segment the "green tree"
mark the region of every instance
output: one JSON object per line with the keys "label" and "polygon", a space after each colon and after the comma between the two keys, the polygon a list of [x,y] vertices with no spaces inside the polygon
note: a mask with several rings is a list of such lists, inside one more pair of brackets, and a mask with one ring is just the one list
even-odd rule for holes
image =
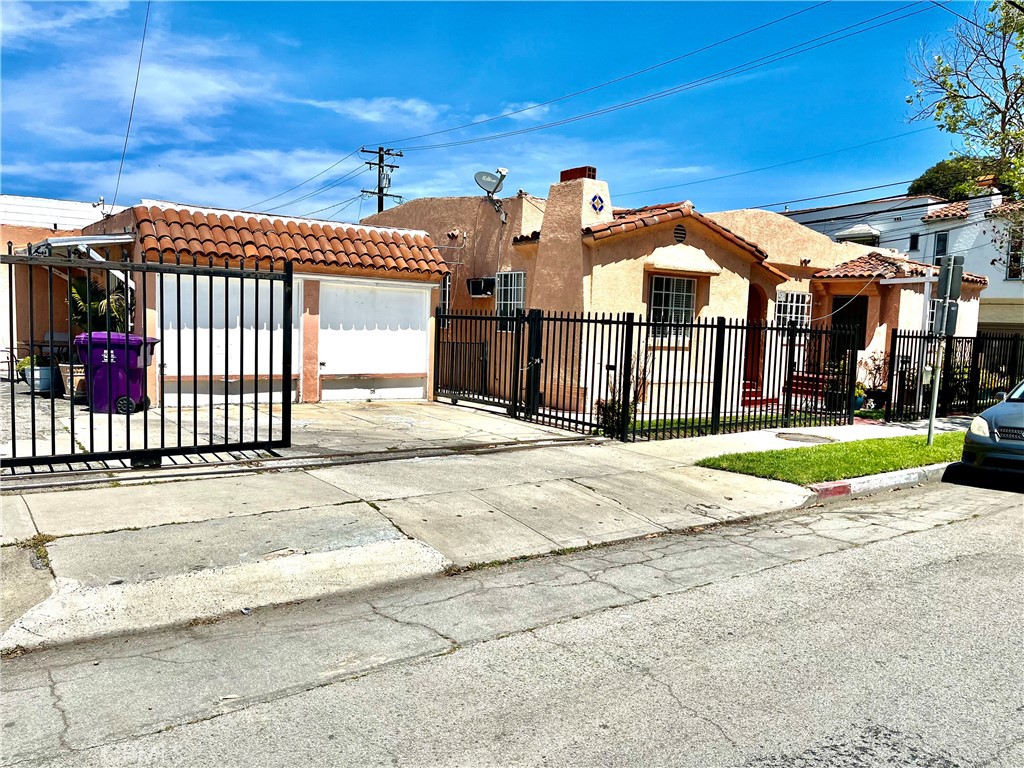
{"label": "green tree", "polygon": [[911,183],[908,189],[909,194],[933,195],[950,200],[961,200],[980,193],[976,181],[979,177],[989,175],[999,176],[1003,171],[997,158],[986,157],[978,158],[963,156],[955,156],[949,159],[941,161],[930,167]]}
{"label": "green tree", "polygon": [[1024,13],[1003,0],[998,0],[986,9],[977,5],[966,11],[942,41],[922,41],[918,51],[910,57],[911,79],[915,92],[906,101],[915,108],[910,120],[933,119],[940,129],[958,137],[963,145],[959,155],[996,158],[1003,191],[1024,195],[1024,35]]}

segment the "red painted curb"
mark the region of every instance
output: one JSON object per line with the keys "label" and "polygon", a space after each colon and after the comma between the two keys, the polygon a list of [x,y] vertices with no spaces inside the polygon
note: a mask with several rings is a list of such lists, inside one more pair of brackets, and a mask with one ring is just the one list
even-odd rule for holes
{"label": "red painted curb", "polygon": [[819,499],[851,495],[851,484],[847,481],[836,481],[829,483],[817,484],[810,487]]}

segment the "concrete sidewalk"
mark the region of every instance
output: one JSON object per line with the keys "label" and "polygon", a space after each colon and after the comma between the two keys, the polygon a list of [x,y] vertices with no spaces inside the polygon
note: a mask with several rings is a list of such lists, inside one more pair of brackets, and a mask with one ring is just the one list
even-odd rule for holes
{"label": "concrete sidewalk", "polygon": [[[491,562],[729,522],[800,507],[817,498],[807,488],[695,467],[699,459],[728,452],[801,447],[808,436],[841,441],[921,433],[922,425],[864,425],[777,430],[647,443],[562,446],[347,465],[306,471],[274,472],[2,497],[3,601],[0,649],[31,648],[205,620],[236,611],[388,585],[438,574],[452,567]],[[945,420],[939,429],[963,429],[958,420]],[[31,539],[36,549],[10,546]]]}

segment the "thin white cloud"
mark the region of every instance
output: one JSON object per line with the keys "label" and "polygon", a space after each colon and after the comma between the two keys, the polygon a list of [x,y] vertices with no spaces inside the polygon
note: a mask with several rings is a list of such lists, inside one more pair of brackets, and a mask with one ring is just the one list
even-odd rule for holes
{"label": "thin white cloud", "polygon": [[[118,204],[131,204],[143,198],[164,199],[185,203],[238,209],[287,189],[317,173],[338,159],[335,154],[323,151],[244,150],[226,153],[174,149],[150,154],[126,162],[120,185]],[[6,153],[0,172],[9,186],[28,189],[40,180],[57,181],[64,185],[66,196],[81,199],[96,199],[103,194],[110,202],[116,178],[119,157],[101,161],[55,160],[39,162],[12,158]],[[362,178],[354,177],[348,182],[282,209],[282,213],[298,215],[358,194]],[[260,206],[264,210],[284,204],[313,191],[359,166],[360,160],[353,159],[352,163],[339,166],[336,173],[325,175],[321,180]]]}
{"label": "thin white cloud", "polygon": [[18,0],[8,0],[0,4],[0,18],[2,22],[2,43],[5,48],[22,48],[42,42],[52,43],[67,41],[67,33],[90,22],[108,19],[125,11],[130,6],[126,0],[78,3],[29,3]]}
{"label": "thin white cloud", "polygon": [[[140,75],[132,130],[133,144],[166,143],[173,140],[210,141],[213,137],[205,127],[212,119],[230,111],[240,104],[260,98],[271,85],[270,79],[240,65],[247,59],[245,51],[225,54],[231,48],[212,40],[179,41],[160,31],[151,31]],[[123,134],[134,89],[138,50],[120,44],[112,53],[92,55],[86,67],[78,58],[7,79],[4,85],[4,115],[7,131],[20,130],[46,136],[59,146],[97,147],[110,146],[109,137]]]}
{"label": "thin white cloud", "polygon": [[298,99],[289,99],[294,102],[330,111],[357,121],[373,124],[387,124],[420,125],[431,123],[438,115],[444,107],[416,98],[403,99],[392,97],[363,98],[358,97],[338,100]]}
{"label": "thin white cloud", "polygon": [[649,171],[650,174],[680,176],[687,175],[704,174],[712,171],[712,167],[704,165],[691,165],[689,166],[683,166],[656,168]]}
{"label": "thin white cloud", "polygon": [[472,118],[473,123],[500,118],[522,123],[538,122],[550,115],[552,109],[551,105],[539,105],[534,102],[507,102],[502,104],[494,114],[481,114]]}

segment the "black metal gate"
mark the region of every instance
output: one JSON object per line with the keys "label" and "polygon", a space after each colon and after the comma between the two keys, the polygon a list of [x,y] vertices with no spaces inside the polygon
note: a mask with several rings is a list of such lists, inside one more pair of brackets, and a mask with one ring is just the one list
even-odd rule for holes
{"label": "black metal gate", "polygon": [[97,462],[130,461],[132,466],[157,466],[165,456],[192,456],[267,450],[290,445],[293,390],[292,265],[266,269],[228,261],[200,264],[194,259],[141,263],[77,257],[78,250],[69,249],[71,256],[55,255],[49,244],[14,254],[10,245],[0,262],[8,280],[3,394],[0,404],[0,457],[6,468],[42,465],[81,467]]}
{"label": "black metal gate", "polygon": [[888,397],[886,409],[886,421],[910,421],[928,417],[930,407],[933,376],[932,372],[942,351],[942,368],[937,403],[937,415],[975,414],[1001,400],[1001,393],[1008,391],[1024,378],[1024,335],[1007,333],[980,333],[975,337],[938,336],[920,332],[893,330],[888,363]]}
{"label": "black metal gate", "polygon": [[721,318],[684,323],[667,323],[627,314],[595,314],[545,313],[538,310],[508,316],[439,311],[435,353],[435,396],[496,406],[511,416],[584,433],[599,433],[625,440],[682,437],[769,428],[849,423],[852,419],[858,335],[855,328],[759,325]]}

